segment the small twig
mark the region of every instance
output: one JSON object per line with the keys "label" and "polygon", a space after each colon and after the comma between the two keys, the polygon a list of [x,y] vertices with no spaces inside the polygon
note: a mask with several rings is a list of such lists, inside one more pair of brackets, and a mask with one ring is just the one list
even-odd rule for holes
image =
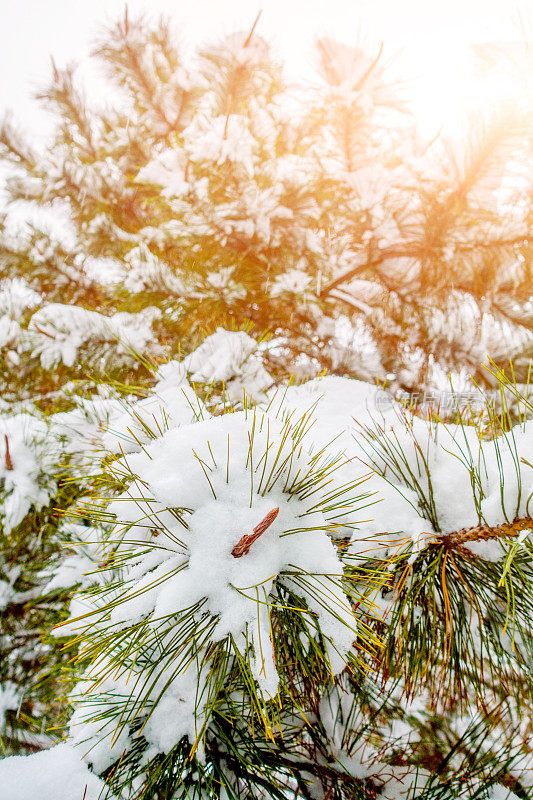
{"label": "small twig", "polygon": [[5,467],[7,471],[13,471],[14,467],[9,448],[9,440],[7,434],[4,434],[5,444]]}
{"label": "small twig", "polygon": [[53,340],[55,340],[56,337],[49,333],[43,329],[36,323],[33,321],[32,323],[34,328],[41,334]]}
{"label": "small twig", "polygon": [[232,555],[236,558],[242,557],[243,555],[247,554],[251,546],[268,528],[276,518],[279,512],[279,507],[276,507],[269,512],[265,517],[253,530],[253,534],[244,534],[232,551]]}

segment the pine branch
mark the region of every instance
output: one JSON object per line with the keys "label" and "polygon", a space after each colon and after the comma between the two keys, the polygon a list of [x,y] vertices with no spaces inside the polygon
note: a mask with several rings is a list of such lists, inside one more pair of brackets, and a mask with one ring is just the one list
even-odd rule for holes
{"label": "pine branch", "polygon": [[[367,263],[360,264],[338,276],[320,291],[320,297],[326,296],[339,286],[355,277],[373,269],[390,260],[402,258],[410,258],[423,261],[432,255],[431,248],[422,240],[396,244],[370,254]],[[471,243],[463,243],[456,245],[455,250],[457,254],[496,249],[504,249],[527,244],[533,241],[533,235],[529,230],[522,233],[507,238],[499,236],[493,239],[478,241]],[[465,284],[464,289],[471,292],[472,288],[469,284]],[[440,278],[444,281],[448,280],[444,273]],[[449,283],[445,284],[449,290]],[[379,271],[375,270],[380,277]]]}
{"label": "pine branch", "polygon": [[37,161],[36,155],[24,139],[21,133],[15,129],[10,115],[6,115],[2,121],[0,127],[0,154],[7,159],[16,165],[21,166],[25,169],[27,173],[31,173],[36,169]]}
{"label": "pine branch", "polygon": [[[448,534],[439,535],[439,540],[448,548],[460,547],[466,543],[518,537],[522,531],[533,530],[533,517],[515,518],[511,523],[504,523],[494,526],[482,525],[458,530]],[[426,534],[434,536],[436,534]]]}

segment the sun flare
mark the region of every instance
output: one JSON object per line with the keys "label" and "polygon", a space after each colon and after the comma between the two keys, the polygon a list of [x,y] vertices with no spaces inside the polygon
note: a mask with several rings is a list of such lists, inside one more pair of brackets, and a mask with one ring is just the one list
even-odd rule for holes
{"label": "sun flare", "polygon": [[522,112],[533,104],[533,49],[526,42],[497,42],[477,44],[456,42],[446,48],[442,46],[422,54],[409,50],[404,53],[403,63],[408,62],[412,74],[417,76],[408,87],[409,98],[422,134],[432,136],[441,132],[456,138],[464,135],[470,121],[480,117],[484,118],[498,113],[503,114],[517,105]]}

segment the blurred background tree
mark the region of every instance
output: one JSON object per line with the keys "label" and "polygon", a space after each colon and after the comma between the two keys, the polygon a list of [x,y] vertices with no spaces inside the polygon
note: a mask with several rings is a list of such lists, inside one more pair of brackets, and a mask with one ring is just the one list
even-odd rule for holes
{"label": "blurred background tree", "polygon": [[[449,373],[488,380],[480,365],[488,354],[500,364],[512,357],[523,380],[531,358],[533,314],[531,302],[532,157],[531,120],[527,107],[495,108],[491,119],[474,119],[465,144],[421,141],[403,102],[402,87],[390,80],[382,51],[368,55],[361,49],[323,38],[317,42],[318,74],[316,82],[299,86],[285,82],[282,67],[254,27],[198,50],[195,58],[184,59],[169,22],[155,24],[126,15],[97,44],[94,54],[107,71],[112,101],[91,109],[71,67],[53,69],[52,82],[39,96],[57,120],[56,133],[46,152],[35,152],[10,122],[3,124],[1,139],[3,155],[14,168],[8,187],[10,202],[52,207],[64,236],[49,235],[36,224],[28,237],[2,239],[1,275],[22,278],[37,294],[28,310],[4,325],[4,392],[18,394],[29,381],[42,392],[89,368],[110,368],[111,340],[118,335],[142,351],[163,343],[172,355],[220,326],[252,329],[257,337],[270,337],[268,360],[274,374],[307,376],[326,370],[409,389],[439,386]],[[103,314],[108,320],[51,305],[58,302]]]}

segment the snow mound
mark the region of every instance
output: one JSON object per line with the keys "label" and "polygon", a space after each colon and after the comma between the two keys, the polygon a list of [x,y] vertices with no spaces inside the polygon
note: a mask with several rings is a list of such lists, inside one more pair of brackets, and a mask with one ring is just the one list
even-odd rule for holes
{"label": "snow mound", "polygon": [[[359,627],[343,584],[344,566],[331,535],[334,530],[349,528],[349,511],[343,498],[349,490],[337,458],[312,453],[312,440],[307,434],[307,418],[286,420],[257,410],[253,413],[235,412],[169,430],[141,450],[113,461],[109,468],[125,489],[107,505],[106,520],[117,519],[104,539],[101,560],[111,564],[107,580],[98,574],[103,589],[82,594],[72,601],[70,621],[57,630],[61,635],[81,632],[97,639],[108,631],[118,632],[121,643],[126,631],[146,630],[146,650],[134,663],[127,657],[120,667],[124,647],[111,645],[88,670],[71,699],[76,707],[70,728],[73,741],[84,744],[99,772],[132,745],[136,734],[125,726],[112,743],[114,728],[97,723],[100,692],[121,702],[127,697],[130,711],[140,703],[150,710],[143,731],[151,756],[167,751],[185,736],[195,742],[201,730],[208,694],[201,689],[214,644],[229,641],[246,660],[259,689],[268,700],[277,694],[279,677],[272,638],[272,622],[280,589],[303,600],[310,622],[310,636],[319,636],[333,675],[343,671]],[[158,663],[145,696],[141,663]],[[166,654],[163,660],[150,651],[152,645]],[[100,677],[96,695],[92,686],[97,671]],[[194,621],[194,644],[190,644],[191,616]],[[127,682],[133,671],[139,679]],[[117,573],[111,563],[121,564]]]}
{"label": "snow mound", "polygon": [[200,419],[210,416],[204,404],[187,380],[186,370],[182,362],[171,361],[160,366],[156,374],[157,381],[147,397],[132,403],[122,403],[122,410],[109,418],[103,438],[103,445],[114,452],[130,453],[139,451],[142,446],[161,436],[168,430],[181,425],[189,425]]}
{"label": "snow mound", "polygon": [[95,775],[91,773],[81,758],[81,753],[68,744],[60,744],[50,749],[28,756],[13,756],[0,760],[0,799],[7,800],[102,800],[111,798],[101,780]]}
{"label": "snow mound", "polygon": [[245,332],[231,332],[219,327],[215,333],[207,337],[197,349],[183,360],[182,365],[190,374],[190,380],[205,383],[224,382],[227,398],[232,401],[243,400],[243,392],[257,400],[264,399],[265,390],[272,385],[273,380],[260,361],[254,357],[258,349],[258,343]]}

